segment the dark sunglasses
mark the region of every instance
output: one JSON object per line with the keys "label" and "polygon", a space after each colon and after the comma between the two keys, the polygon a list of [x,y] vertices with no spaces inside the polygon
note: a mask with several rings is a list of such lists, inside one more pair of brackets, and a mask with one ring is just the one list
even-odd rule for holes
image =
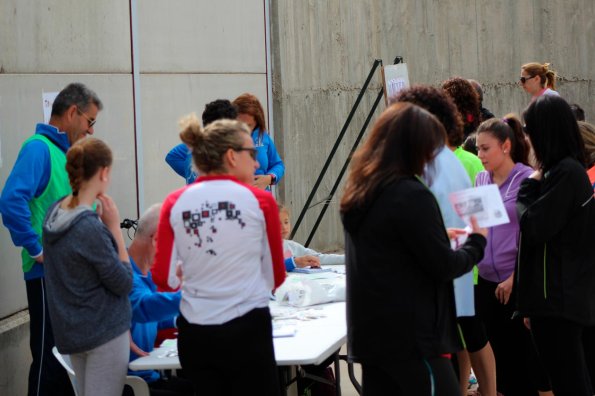
{"label": "dark sunglasses", "polygon": [[257,154],[257,149],[252,147],[238,147],[240,148],[235,148],[232,150],[237,151],[248,151],[253,160],[256,160]]}
{"label": "dark sunglasses", "polygon": [[520,80],[521,84],[525,84],[526,81],[530,79],[535,77],[536,76],[531,76],[527,77],[521,76],[519,79],[519,82]]}

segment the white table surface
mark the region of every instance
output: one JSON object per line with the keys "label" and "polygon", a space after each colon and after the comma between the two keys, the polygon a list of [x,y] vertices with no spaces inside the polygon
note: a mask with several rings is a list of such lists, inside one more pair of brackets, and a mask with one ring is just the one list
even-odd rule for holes
{"label": "white table surface", "polygon": [[[321,313],[326,316],[306,321],[298,320],[294,321],[298,329],[293,337],[273,338],[276,362],[280,366],[315,364],[320,364],[340,348],[346,341],[346,308],[344,302],[332,303],[302,308],[279,307],[276,302],[271,302],[270,306],[273,312],[286,309],[299,311],[311,309],[314,314]],[[176,351],[177,346],[156,348],[149,355],[130,362],[129,367],[132,371],[155,369],[153,370],[172,369],[177,369],[181,368],[178,356],[166,356],[169,351]]]}

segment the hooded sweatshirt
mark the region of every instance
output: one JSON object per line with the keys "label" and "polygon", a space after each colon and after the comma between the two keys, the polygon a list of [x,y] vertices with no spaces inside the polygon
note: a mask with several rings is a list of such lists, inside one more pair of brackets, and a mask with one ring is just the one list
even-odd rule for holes
{"label": "hooded sweatshirt", "polygon": [[[512,273],[515,267],[518,248],[519,225],[516,207],[517,196],[521,183],[533,173],[533,169],[521,163],[516,163],[506,180],[498,187],[510,222],[489,228],[488,241],[483,260],[478,264],[479,274],[483,279],[498,283],[505,281]],[[481,186],[494,184],[493,177],[487,170],[478,174],[476,180],[476,186]]]}
{"label": "hooded sweatshirt", "polygon": [[81,205],[71,211],[60,208],[61,199],[49,208],[43,227],[43,241],[45,274],[47,289],[48,306],[54,332],[55,343],[59,351],[64,354],[81,353],[98,347],[127,331],[131,323],[131,311],[128,295],[132,286],[132,272],[130,263],[119,260],[117,244],[110,231],[100,220],[98,216],[90,207]]}

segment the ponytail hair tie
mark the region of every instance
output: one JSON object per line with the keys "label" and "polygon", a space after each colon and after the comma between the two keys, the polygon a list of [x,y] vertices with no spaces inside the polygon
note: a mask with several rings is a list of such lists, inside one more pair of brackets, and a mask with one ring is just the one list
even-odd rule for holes
{"label": "ponytail hair tie", "polygon": [[78,197],[78,190],[74,190],[72,193],[72,195],[76,197],[77,195]]}

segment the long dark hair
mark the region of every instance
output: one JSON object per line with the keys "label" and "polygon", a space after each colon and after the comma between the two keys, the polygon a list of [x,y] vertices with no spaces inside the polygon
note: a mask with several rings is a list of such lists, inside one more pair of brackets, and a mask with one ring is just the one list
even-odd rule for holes
{"label": "long dark hair", "polygon": [[480,124],[477,130],[477,134],[484,133],[489,133],[501,143],[503,143],[508,139],[511,141],[511,150],[510,155],[513,162],[518,163],[529,164],[528,158],[530,150],[524,134],[520,120],[513,114],[508,114],[502,119],[498,119],[494,118],[487,120]]}
{"label": "long dark hair", "polygon": [[406,176],[422,175],[426,164],[433,160],[439,148],[444,145],[446,134],[443,126],[437,119],[424,109],[412,104],[399,102],[392,105],[385,110],[375,124],[366,142],[354,155],[352,165],[341,202],[341,212],[346,212],[353,208],[364,206],[371,201],[378,191],[398,178]]}
{"label": "long dark hair", "polygon": [[575,159],[586,167],[584,143],[579,131],[577,122],[568,103],[563,98],[553,95],[542,95],[532,102],[524,112],[523,117],[526,124],[525,128],[531,140],[537,161],[543,171],[548,171],[565,157],[570,157]]}

